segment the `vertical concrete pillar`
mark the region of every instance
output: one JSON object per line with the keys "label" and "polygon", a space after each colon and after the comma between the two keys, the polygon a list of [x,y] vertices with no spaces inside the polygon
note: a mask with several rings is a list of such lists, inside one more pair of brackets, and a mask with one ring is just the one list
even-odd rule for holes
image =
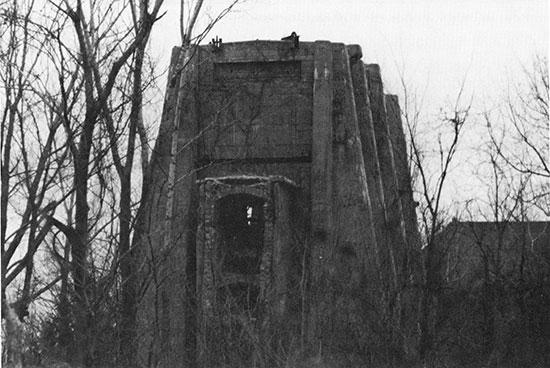
{"label": "vertical concrete pillar", "polygon": [[330,42],[322,41],[315,42],[314,61],[312,128],[311,196],[311,236],[310,243],[311,285],[310,318],[308,324],[308,342],[316,346],[323,305],[321,305],[323,284],[323,271],[327,264],[329,241],[331,235],[332,209],[332,174],[333,168],[332,145],[333,134],[332,127],[332,106],[333,102],[332,83],[332,51]]}
{"label": "vertical concrete pillar", "polygon": [[[401,303],[401,291],[403,271],[403,254],[406,250],[406,245],[403,214],[399,197],[395,160],[391,143],[387,120],[383,89],[379,66],[375,64],[366,65],[366,73],[367,77],[375,137],[380,169],[384,192],[384,201],[386,218],[383,233],[387,253],[384,258],[382,268],[388,283],[386,299],[386,310],[394,326],[399,326],[402,308]],[[399,340],[392,343],[400,344]],[[395,339],[401,340],[400,336]]]}
{"label": "vertical concrete pillar", "polygon": [[331,226],[332,173],[333,169],[332,144],[332,102],[333,98],[332,89],[332,50],[329,42],[317,41],[315,49],[314,64],[313,99],[312,128],[312,176],[311,180],[312,214],[312,231],[316,239],[327,239]]}
{"label": "vertical concrete pillar", "polygon": [[[326,268],[327,286],[324,293],[328,307],[324,310],[327,321],[323,326],[323,349],[328,352],[345,351],[348,337],[361,335],[366,330],[364,304],[356,295],[363,295],[368,299],[371,280],[377,276],[376,267],[371,263],[373,251],[376,247],[368,184],[364,164],[363,152],[353,88],[355,81],[351,75],[349,48],[342,44],[333,44],[333,142],[333,231],[329,256],[330,265]],[[357,52],[352,56],[357,58]]]}
{"label": "vertical concrete pillar", "polygon": [[390,242],[395,249],[403,249],[405,241],[405,233],[403,223],[403,214],[399,197],[399,193],[396,172],[396,167],[394,155],[387,119],[383,89],[379,66],[375,64],[370,64],[366,66],[366,72],[369,88],[369,97],[371,104],[371,110],[381,177],[384,190],[384,198],[386,213],[386,226],[389,230]]}
{"label": "vertical concrete pillar", "polygon": [[[138,311],[140,332],[139,351],[139,360],[148,361],[155,366],[168,367],[194,360],[194,341],[189,339],[193,333],[191,326],[194,313],[191,313],[190,298],[192,280],[188,276],[194,272],[193,262],[189,259],[188,247],[193,244],[193,237],[189,238],[189,232],[193,227],[193,215],[195,204],[195,177],[185,177],[194,171],[195,148],[184,144],[196,135],[196,116],[197,60],[196,53],[185,68],[181,67],[184,61],[181,48],[173,49],[162,119],[159,134],[151,160],[149,171],[150,188],[145,200],[147,210],[137,216],[138,226],[141,236],[139,253],[143,254],[144,262],[142,269],[147,270],[142,274],[149,279],[145,280],[148,286]],[[176,116],[181,116],[178,147],[187,149],[180,149],[176,159],[173,211],[170,220],[173,225],[170,229],[171,239],[165,242],[168,190],[168,174],[171,158],[171,145],[174,128],[174,120]],[[180,74],[184,72],[185,90],[180,89]],[[175,112],[179,103],[181,114]]]}
{"label": "vertical concrete pillar", "polygon": [[196,366],[199,367],[205,366],[208,354],[208,330],[212,323],[213,309],[213,305],[212,301],[215,297],[215,291],[213,288],[214,252],[213,245],[218,236],[215,223],[216,197],[212,181],[203,181],[199,187],[199,213],[196,243],[196,298],[197,302],[196,307],[196,314],[197,318],[196,325]]}
{"label": "vertical concrete pillar", "polygon": [[282,353],[298,348],[299,335],[302,324],[302,315],[296,315],[297,306],[301,305],[300,294],[301,269],[297,267],[300,263],[303,255],[298,250],[304,246],[297,241],[297,236],[302,229],[296,221],[295,203],[296,187],[286,181],[272,181],[272,190],[275,219],[273,230],[273,250],[270,274],[271,278],[271,285],[267,295],[270,304],[269,321],[271,327],[265,331],[265,346],[270,346],[275,351]]}
{"label": "vertical concrete pillar", "polygon": [[[369,192],[370,201],[373,225],[376,237],[376,248],[372,249],[373,253],[368,255],[370,259],[375,258],[376,270],[380,270],[380,246],[384,246],[385,242],[382,231],[386,220],[384,201],[384,194],[377,150],[367,82],[365,74],[365,66],[361,59],[362,52],[359,46],[355,46],[353,50],[350,49],[350,61],[351,73],[353,81],[353,89],[357,114],[358,125],[361,138],[363,158]],[[382,276],[378,271],[378,277]]]}
{"label": "vertical concrete pillar", "polygon": [[284,187],[282,182],[273,182],[273,188],[275,219],[273,234],[272,277],[272,301],[270,299],[273,316],[277,324],[282,326],[287,309],[289,289],[287,280],[289,273],[289,264],[291,263],[289,258],[292,241],[291,214],[291,201],[289,189]]}
{"label": "vertical concrete pillar", "polygon": [[187,53],[192,56],[190,60],[182,60],[186,67],[181,71],[183,80],[183,89],[181,83],[178,95],[179,102],[175,105],[181,110],[176,116],[180,117],[178,137],[174,191],[174,199],[172,221],[172,238],[166,264],[167,269],[166,280],[166,304],[164,313],[169,315],[169,331],[167,331],[168,354],[165,358],[169,367],[186,362],[192,364],[195,358],[195,330],[196,326],[194,298],[196,274],[195,247],[196,211],[198,203],[195,168],[197,152],[197,147],[194,143],[198,134],[197,102],[199,51]]}
{"label": "vertical concrete pillar", "polygon": [[[334,191],[333,210],[335,218],[333,222],[335,231],[334,238],[335,250],[339,251],[345,242],[349,246],[353,245],[354,251],[360,259],[366,259],[372,251],[376,244],[374,233],[368,185],[364,164],[363,152],[353,88],[355,81],[351,73],[350,58],[347,47],[341,44],[333,44],[333,68],[334,74],[333,89],[334,93],[333,110],[333,151],[334,171],[333,175]],[[351,222],[347,219],[359,219]]]}

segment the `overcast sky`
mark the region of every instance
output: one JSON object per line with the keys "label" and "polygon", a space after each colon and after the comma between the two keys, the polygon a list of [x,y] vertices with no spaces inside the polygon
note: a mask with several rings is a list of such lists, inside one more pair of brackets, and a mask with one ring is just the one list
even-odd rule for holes
{"label": "overcast sky", "polygon": [[[468,85],[475,93],[485,96],[506,83],[510,76],[519,72],[521,64],[528,64],[534,53],[548,54],[549,32],[547,0],[319,0],[246,0],[216,26],[207,39],[219,35],[226,42],[261,39],[266,40],[277,40],[295,30],[303,41],[325,40],[362,45],[365,63],[380,63],[388,92],[398,88],[399,70],[403,71],[408,80],[437,93],[436,100],[453,94],[466,74]],[[168,11],[154,34],[154,50],[157,55],[170,53],[171,46],[179,44],[178,13],[177,1],[167,1]],[[205,8],[207,14],[215,15],[227,1],[206,1]]]}

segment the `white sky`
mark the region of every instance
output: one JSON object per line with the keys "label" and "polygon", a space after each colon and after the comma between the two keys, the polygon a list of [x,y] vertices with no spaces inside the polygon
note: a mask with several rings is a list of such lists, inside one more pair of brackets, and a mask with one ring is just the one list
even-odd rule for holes
{"label": "white sky", "polygon": [[[429,118],[437,113],[441,107],[455,98],[462,81],[466,77],[466,96],[473,97],[474,105],[480,110],[491,106],[501,99],[507,86],[520,79],[523,67],[529,67],[535,54],[548,55],[549,45],[549,13],[548,0],[318,0],[271,0],[246,0],[220,22],[205,41],[219,35],[225,43],[258,39],[277,40],[296,30],[302,41],[326,40],[361,45],[363,52],[363,62],[380,64],[386,92],[401,95],[400,73],[404,75],[407,84],[417,89],[424,99],[424,108]],[[179,1],[167,0],[167,13],[153,33],[152,51],[159,59],[160,67],[167,67],[172,46],[179,44]],[[470,162],[470,168],[460,164],[449,186],[454,198],[457,190],[464,193],[462,200],[466,200],[479,184],[465,178],[471,175],[475,163]],[[215,15],[228,1],[205,1],[206,14]],[[459,163],[471,161],[475,155],[465,149],[477,144],[469,136]],[[471,132],[482,129],[484,125],[479,121]]]}
{"label": "white sky", "polygon": [[[439,98],[454,94],[464,75],[476,94],[492,94],[493,90],[506,82],[511,75],[519,72],[521,64],[528,64],[534,53],[548,54],[549,32],[548,0],[321,0],[246,0],[216,26],[207,41],[218,34],[226,42],[232,42],[258,39],[277,40],[295,30],[303,41],[325,40],[361,45],[364,53],[363,60],[368,63],[379,63],[389,91],[394,92],[398,87],[399,69],[404,70],[406,79],[436,92]],[[172,46],[179,44],[178,1],[166,0],[166,7],[168,11],[156,29],[153,40],[155,53],[169,55]],[[229,1],[215,0],[205,0],[205,10],[212,16]]]}

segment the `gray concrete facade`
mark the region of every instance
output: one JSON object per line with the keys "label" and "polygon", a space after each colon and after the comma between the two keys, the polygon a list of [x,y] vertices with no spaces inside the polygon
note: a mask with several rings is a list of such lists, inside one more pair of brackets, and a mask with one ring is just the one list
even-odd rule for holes
{"label": "gray concrete facade", "polygon": [[[379,66],[363,63],[361,47],[325,41],[300,42],[297,48],[292,41],[250,41],[197,47],[186,60],[180,48],[174,48],[161,125],[150,168],[152,186],[146,198],[148,210],[140,215],[143,235],[141,242],[143,291],[139,312],[141,362],[167,367],[189,364],[206,366],[231,365],[232,355],[247,356],[251,365],[268,358],[270,351],[338,351],[344,354],[366,354],[381,310],[391,305],[387,320],[400,325],[404,309],[398,290],[411,278],[410,256],[419,246],[405,142],[396,96],[384,96]],[[341,335],[353,338],[355,345],[342,342]],[[170,180],[170,163],[175,165],[175,178]],[[232,345],[243,333],[247,339]]]}

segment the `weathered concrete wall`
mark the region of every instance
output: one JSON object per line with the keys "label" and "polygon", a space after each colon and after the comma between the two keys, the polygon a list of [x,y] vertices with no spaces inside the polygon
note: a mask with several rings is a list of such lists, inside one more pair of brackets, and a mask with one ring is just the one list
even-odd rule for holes
{"label": "weathered concrete wall", "polygon": [[[197,179],[247,175],[285,177],[296,183],[297,189],[292,196],[280,183],[268,180],[258,184],[258,197],[265,201],[264,255],[266,268],[261,275],[280,298],[272,300],[265,316],[287,343],[293,340],[294,350],[303,345],[346,355],[374,354],[373,337],[384,323],[399,325],[402,311],[400,286],[410,269],[408,262],[410,249],[419,246],[411,240],[415,231],[414,206],[404,151],[404,138],[393,97],[384,97],[379,68],[375,65],[363,65],[361,47],[321,41],[301,43],[296,49],[291,42],[253,41],[227,44],[216,50],[211,46],[199,47],[185,73],[185,88],[178,93],[179,77],[172,67],[159,137],[152,162],[153,188],[147,199],[151,210],[143,216],[147,265],[144,277],[153,277],[139,314],[145,334],[143,342],[160,366],[172,366],[193,361],[197,340],[199,362],[207,362],[209,325],[216,320],[208,310],[215,304],[215,249],[220,241],[212,222],[217,197],[237,191],[248,193],[253,189],[248,185],[203,179],[199,195]],[[174,212],[170,220],[172,240],[169,246],[162,242],[166,215],[167,181],[174,110],[179,101],[182,111],[179,132]],[[301,250],[292,254],[283,250],[290,240]],[[292,229],[298,226],[304,231],[299,235]]]}
{"label": "weathered concrete wall", "polygon": [[[311,273],[313,305],[310,326],[314,333],[310,335],[310,342],[316,346],[321,346],[328,351],[343,349],[337,344],[347,344],[341,337],[350,334],[356,335],[361,333],[362,307],[361,301],[356,297],[360,291],[364,290],[367,275],[373,269],[369,267],[371,256],[370,250],[376,248],[376,243],[362,149],[362,145],[353,90],[353,81],[350,69],[350,59],[347,48],[342,44],[330,44],[331,60],[332,66],[329,71],[332,79],[330,114],[325,114],[324,118],[329,120],[331,137],[326,140],[332,160],[332,171],[324,171],[325,177],[320,179],[330,184],[331,197],[326,196],[323,192],[317,194],[326,201],[330,200],[327,210],[320,211],[323,215],[331,218],[323,238],[319,238],[314,229],[312,243]],[[312,197],[318,184],[312,177]],[[314,91],[318,90],[315,84]]]}
{"label": "weathered concrete wall", "polygon": [[[384,203],[384,213],[385,217],[381,233],[381,245],[385,250],[382,255],[381,268],[386,271],[384,277],[388,294],[385,298],[390,299],[392,294],[395,294],[399,286],[399,276],[402,260],[401,254],[406,247],[405,233],[402,208],[399,193],[396,172],[396,167],[384,98],[383,87],[379,65],[369,63],[366,67],[367,82],[369,87],[369,95],[377,153],[380,171],[380,179],[382,184]],[[396,323],[400,319],[398,307],[391,311],[392,318]],[[400,301],[398,300],[393,305],[399,305]]]}
{"label": "weathered concrete wall", "polygon": [[[202,160],[245,159],[254,159],[267,161],[276,159],[305,158],[311,156],[312,75],[311,49],[305,46],[290,55],[274,48],[281,46],[268,42],[242,43],[237,47],[226,45],[221,53],[212,53],[206,48],[201,49],[200,89],[201,109],[200,127],[206,131],[201,140],[200,153]],[[242,61],[243,54],[248,56]]]}
{"label": "weathered concrete wall", "polygon": [[[190,61],[184,79],[180,80],[183,58],[179,48],[174,47],[161,126],[149,169],[150,188],[145,198],[146,203],[138,217],[139,230],[142,240],[138,251],[143,255],[144,262],[140,269],[143,284],[148,286],[143,292],[139,308],[139,359],[144,365],[149,364],[169,366],[175,361],[186,362],[194,357],[193,340],[189,334],[189,324],[193,324],[192,304],[189,297],[189,288],[193,281],[194,262],[188,253],[189,242],[194,243],[195,178],[193,168],[197,149],[188,143],[192,137],[196,137],[197,122],[194,95],[196,88],[196,58]],[[177,146],[186,148],[177,152],[176,160],[173,204],[172,211],[166,210],[170,189],[169,172],[173,134],[175,127],[179,128]],[[181,124],[173,124],[179,99],[181,112]]]}
{"label": "weathered concrete wall", "polygon": [[[349,46],[350,54],[350,63],[353,82],[354,96],[363,153],[363,160],[367,179],[371,209],[376,235],[377,242],[374,244],[384,244],[383,237],[381,231],[383,229],[386,216],[385,211],[384,193],[379,160],[378,156],[369,92],[365,71],[365,65],[362,61],[362,52],[359,46]],[[374,256],[380,257],[380,250],[378,247],[371,250],[371,257]],[[380,268],[379,258],[376,264]]]}

